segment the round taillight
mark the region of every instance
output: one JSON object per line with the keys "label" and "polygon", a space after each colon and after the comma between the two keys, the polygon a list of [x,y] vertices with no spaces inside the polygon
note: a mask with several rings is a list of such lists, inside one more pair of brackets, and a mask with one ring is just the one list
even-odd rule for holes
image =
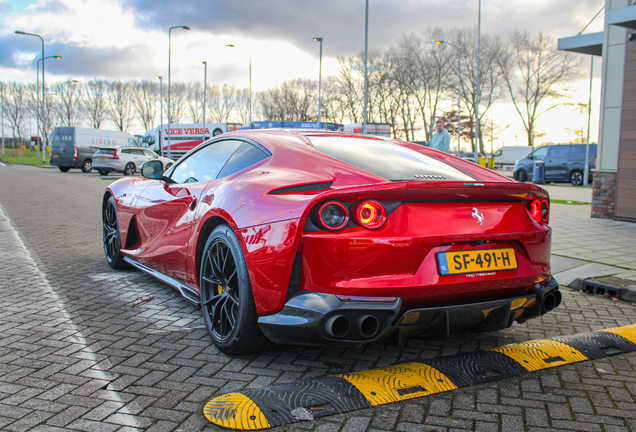
{"label": "round taillight", "polygon": [[533,199],[531,202],[530,209],[532,218],[537,222],[541,222],[542,218],[542,204],[541,199]]}
{"label": "round taillight", "polygon": [[377,229],[383,226],[387,218],[385,207],[380,202],[373,200],[366,200],[357,204],[354,211],[356,221],[365,228],[370,229]]}
{"label": "round taillight", "polygon": [[341,202],[334,201],[323,203],[318,210],[318,219],[323,227],[329,230],[338,230],[343,228],[348,223],[349,217],[347,209]]}
{"label": "round taillight", "polygon": [[549,202],[547,199],[543,198],[542,200],[541,198],[541,219],[544,223],[548,223],[549,219]]}

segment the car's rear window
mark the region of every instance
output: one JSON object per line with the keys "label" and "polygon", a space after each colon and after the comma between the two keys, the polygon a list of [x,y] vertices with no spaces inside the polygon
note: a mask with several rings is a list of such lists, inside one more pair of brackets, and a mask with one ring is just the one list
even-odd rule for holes
{"label": "car's rear window", "polygon": [[96,153],[102,155],[112,155],[115,153],[115,149],[101,149],[96,152]]}
{"label": "car's rear window", "polygon": [[474,179],[443,162],[410,149],[387,141],[378,139],[337,136],[313,136],[308,133],[307,137],[315,149],[339,160],[391,181],[434,180],[447,180],[470,181]]}

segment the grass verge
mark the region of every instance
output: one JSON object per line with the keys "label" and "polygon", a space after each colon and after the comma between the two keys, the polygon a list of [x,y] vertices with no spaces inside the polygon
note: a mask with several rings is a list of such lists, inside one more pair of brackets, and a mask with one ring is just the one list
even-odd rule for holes
{"label": "grass verge", "polygon": [[551,199],[550,202],[552,204],[556,203],[557,204],[577,205],[589,205],[592,203],[576,201],[569,200],[565,200]]}
{"label": "grass verge", "polygon": [[41,154],[39,158],[38,157],[37,151],[33,150],[13,149],[11,148],[5,148],[5,154],[3,157],[0,153],[0,161],[7,163],[32,164],[30,165],[48,165],[50,162],[48,158],[44,164],[41,159]]}

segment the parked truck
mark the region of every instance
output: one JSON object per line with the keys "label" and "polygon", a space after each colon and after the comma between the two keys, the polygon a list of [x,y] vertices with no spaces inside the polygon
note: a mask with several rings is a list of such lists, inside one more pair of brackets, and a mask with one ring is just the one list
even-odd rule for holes
{"label": "parked truck", "polygon": [[187,124],[170,124],[170,132],[167,124],[156,127],[144,133],[141,139],[143,145],[161,155],[166,156],[170,153],[169,157],[176,160],[195,147],[207,139],[217,136],[223,133],[240,129],[242,125],[239,123],[205,123],[205,131],[203,123]]}

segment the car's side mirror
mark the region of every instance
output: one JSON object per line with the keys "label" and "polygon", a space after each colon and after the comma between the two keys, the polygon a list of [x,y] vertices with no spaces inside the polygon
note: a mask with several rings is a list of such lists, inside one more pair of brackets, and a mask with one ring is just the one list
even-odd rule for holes
{"label": "car's side mirror", "polygon": [[161,161],[157,160],[150,160],[143,163],[140,170],[142,177],[150,179],[155,179],[157,180],[161,178],[163,174],[163,165]]}
{"label": "car's side mirror", "polygon": [[531,154],[530,154],[526,157],[530,160],[533,160],[535,157]]}

